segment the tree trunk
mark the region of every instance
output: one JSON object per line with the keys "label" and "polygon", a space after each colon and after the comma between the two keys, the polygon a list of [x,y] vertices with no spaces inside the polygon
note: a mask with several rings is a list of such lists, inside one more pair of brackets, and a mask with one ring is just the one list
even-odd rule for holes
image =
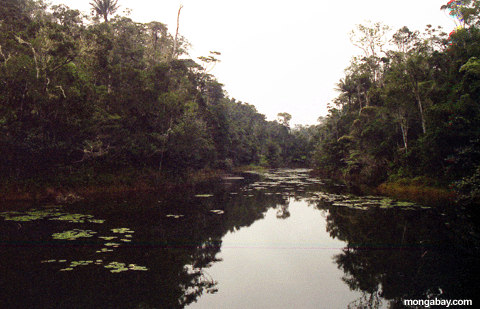
{"label": "tree trunk", "polygon": [[422,128],[424,135],[426,132],[426,127],[424,115],[423,106],[418,90],[418,87],[414,92],[419,108],[420,115],[421,119]]}
{"label": "tree trunk", "polygon": [[176,58],[176,56],[178,45],[178,40],[179,22],[180,12],[183,7],[183,5],[180,5],[177,16],[177,24],[175,37],[174,42],[173,50],[172,55],[172,59],[175,58]]}

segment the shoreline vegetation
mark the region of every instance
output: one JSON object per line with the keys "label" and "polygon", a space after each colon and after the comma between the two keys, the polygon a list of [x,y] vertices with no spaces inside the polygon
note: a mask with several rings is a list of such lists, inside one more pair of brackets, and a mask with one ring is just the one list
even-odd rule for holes
{"label": "shoreline vegetation", "polygon": [[451,188],[442,186],[431,185],[427,183],[418,182],[416,179],[402,179],[401,180],[393,182],[388,181],[375,188],[374,192],[379,195],[386,196],[402,201],[406,201],[415,202],[427,206],[445,206],[452,205],[458,200],[458,193]]}
{"label": "shoreline vegetation", "polygon": [[70,203],[85,199],[103,195],[108,195],[113,196],[138,192],[148,192],[172,190],[179,187],[194,185],[203,182],[222,178],[240,175],[244,173],[252,171],[259,172],[266,170],[265,167],[253,165],[243,166],[228,170],[206,168],[200,170],[192,171],[181,176],[164,175],[155,172],[135,171],[129,170],[128,173],[122,172],[99,175],[87,182],[77,180],[63,181],[48,183],[29,181],[22,182],[18,181],[0,182],[0,201],[5,202],[48,202],[61,204]]}
{"label": "shoreline vegetation", "polygon": [[[47,184],[34,184],[30,182],[19,183],[21,182],[0,183],[0,199],[4,202],[45,202],[57,204],[66,204],[100,196],[118,196],[146,192],[163,192],[186,186],[194,186],[202,182],[233,176],[238,176],[253,171],[259,173],[266,171],[269,167],[254,165],[236,167],[230,170],[214,169],[207,168],[190,172],[180,177],[170,177],[156,173],[135,172],[98,175],[96,180],[92,180],[88,183],[81,181],[74,182],[70,181],[68,186],[63,182]],[[459,196],[454,189],[437,184],[435,180],[419,177],[415,179],[400,179],[396,181],[388,181],[374,187],[359,183],[352,183],[364,193],[389,197],[401,201],[406,201],[418,203],[427,206],[453,205]],[[317,177],[321,175],[312,169],[312,175]],[[336,180],[341,182],[345,180],[337,176]]]}
{"label": "shoreline vegetation", "polygon": [[[171,189],[176,186],[181,185],[179,181],[174,179],[168,179],[154,173],[138,173],[136,177],[131,174],[121,173],[97,175],[96,179],[92,179],[86,183],[81,181],[65,183],[51,183],[17,182],[13,181],[1,184],[0,199],[6,201],[44,201],[62,203],[74,202],[89,197],[104,194],[109,194],[113,195],[147,191]],[[184,183],[199,181],[220,177],[225,173],[222,171],[208,169],[189,174],[185,177],[190,180]]]}

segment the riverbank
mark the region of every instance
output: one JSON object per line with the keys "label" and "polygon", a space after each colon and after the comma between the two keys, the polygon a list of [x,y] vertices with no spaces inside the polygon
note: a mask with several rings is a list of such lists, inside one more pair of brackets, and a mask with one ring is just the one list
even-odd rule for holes
{"label": "riverbank", "polygon": [[254,170],[258,171],[264,169],[263,167],[250,165],[237,167],[230,170],[215,169],[209,168],[178,174],[171,172],[159,173],[155,171],[144,170],[140,171],[132,169],[120,171],[113,173],[104,173],[92,175],[87,174],[83,175],[76,175],[69,177],[58,177],[58,179],[31,179],[22,181],[6,180],[0,181],[0,202],[7,202],[12,201],[21,202],[46,201],[56,203],[71,203],[86,198],[102,195],[108,195],[113,196],[138,192],[159,191],[165,191],[181,186],[187,186],[202,182],[235,175]]}
{"label": "riverbank", "polygon": [[455,202],[457,198],[457,194],[454,190],[447,187],[430,184],[429,182],[421,179],[402,179],[395,181],[389,181],[382,184],[375,188],[375,194],[387,196],[395,199],[414,202],[428,206],[449,205]]}
{"label": "riverbank", "polygon": [[[227,170],[206,168],[182,174],[166,173],[144,170],[140,171],[131,169],[109,173],[96,174],[95,176],[89,175],[83,175],[69,178],[61,177],[55,181],[34,180],[22,181],[0,181],[0,201],[4,202],[21,201],[27,202],[44,201],[61,204],[74,202],[86,198],[101,196],[117,196],[139,192],[166,191],[182,186],[194,185],[198,183],[239,174],[250,171],[263,171],[267,168],[260,166],[248,165]],[[452,189],[439,185],[436,181],[422,177],[411,179],[401,179],[387,181],[375,187],[367,186],[363,184],[349,182],[366,195],[380,195],[389,197],[402,201],[408,201],[426,205],[445,205],[452,204],[457,197],[457,193]],[[317,177],[331,178],[314,171],[312,174]],[[341,181],[344,179],[332,177]]]}
{"label": "riverbank", "polygon": [[367,195],[379,195],[389,197],[401,201],[413,202],[427,206],[450,205],[454,203],[459,194],[447,184],[437,180],[425,177],[404,178],[386,181],[377,185],[371,185],[365,184],[360,181],[350,179],[346,181],[344,173],[339,172],[335,174],[325,174],[319,171],[313,171],[313,175],[317,177],[329,178],[346,182],[357,189],[357,191]]}

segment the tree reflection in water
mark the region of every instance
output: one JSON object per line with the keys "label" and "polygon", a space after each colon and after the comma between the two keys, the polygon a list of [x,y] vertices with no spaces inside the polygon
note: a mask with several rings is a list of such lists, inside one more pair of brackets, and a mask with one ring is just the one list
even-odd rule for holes
{"label": "tree reflection in water", "polygon": [[478,239],[471,226],[453,214],[449,216],[436,209],[409,208],[393,207],[389,209],[374,208],[367,210],[362,210],[345,207],[335,207],[326,203],[318,202],[317,208],[328,210],[327,221],[327,230],[332,237],[348,242],[342,253],[333,257],[339,268],[343,270],[346,275],[341,279],[353,290],[364,292],[363,297],[350,304],[349,308],[380,308],[382,304],[381,299],[387,300],[390,308],[405,308],[402,302],[405,299],[426,299],[430,298],[455,299],[474,299],[479,292],[474,273],[478,273],[479,268],[478,255]]}

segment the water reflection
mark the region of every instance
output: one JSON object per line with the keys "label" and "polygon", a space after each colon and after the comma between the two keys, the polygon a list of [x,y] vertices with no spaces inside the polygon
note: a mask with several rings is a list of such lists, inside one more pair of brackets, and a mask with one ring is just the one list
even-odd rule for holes
{"label": "water reflection", "polygon": [[351,195],[347,187],[329,181],[310,178],[307,170],[280,170],[262,175],[248,174],[243,178],[231,177],[215,183],[182,188],[175,192],[96,199],[63,206],[45,205],[34,210],[21,210],[0,213],[0,287],[0,298],[6,308],[195,308],[401,308],[402,298],[423,299],[427,297],[439,297],[447,299],[472,298],[478,287],[472,275],[478,269],[476,232],[453,214],[381,198]]}
{"label": "water reflection", "polygon": [[349,287],[340,280],[344,272],[336,268],[331,256],[340,252],[345,245],[343,241],[333,239],[325,232],[326,226],[322,212],[308,206],[305,201],[296,201],[292,199],[288,205],[290,218],[278,220],[277,211],[285,208],[285,204],[269,209],[262,220],[257,221],[249,227],[232,232],[224,236],[220,256],[223,261],[212,266],[207,272],[218,281],[218,293],[214,295],[203,295],[196,304],[192,304],[188,308],[344,308],[362,294],[349,292]]}
{"label": "water reflection", "polygon": [[402,303],[403,299],[426,299],[430,298],[453,299],[474,299],[479,290],[474,273],[478,272],[478,248],[472,246],[472,238],[466,241],[463,227],[460,235],[454,228],[455,224],[468,225],[464,222],[455,222],[437,210],[391,208],[385,209],[376,208],[364,211],[342,207],[335,207],[319,204],[319,208],[328,209],[327,230],[332,237],[346,241],[348,245],[344,248],[342,253],[335,256],[335,261],[345,274],[342,280],[353,290],[358,290],[364,293],[363,297],[351,304],[351,308],[379,308],[382,299],[387,300],[390,308],[405,308]]}

